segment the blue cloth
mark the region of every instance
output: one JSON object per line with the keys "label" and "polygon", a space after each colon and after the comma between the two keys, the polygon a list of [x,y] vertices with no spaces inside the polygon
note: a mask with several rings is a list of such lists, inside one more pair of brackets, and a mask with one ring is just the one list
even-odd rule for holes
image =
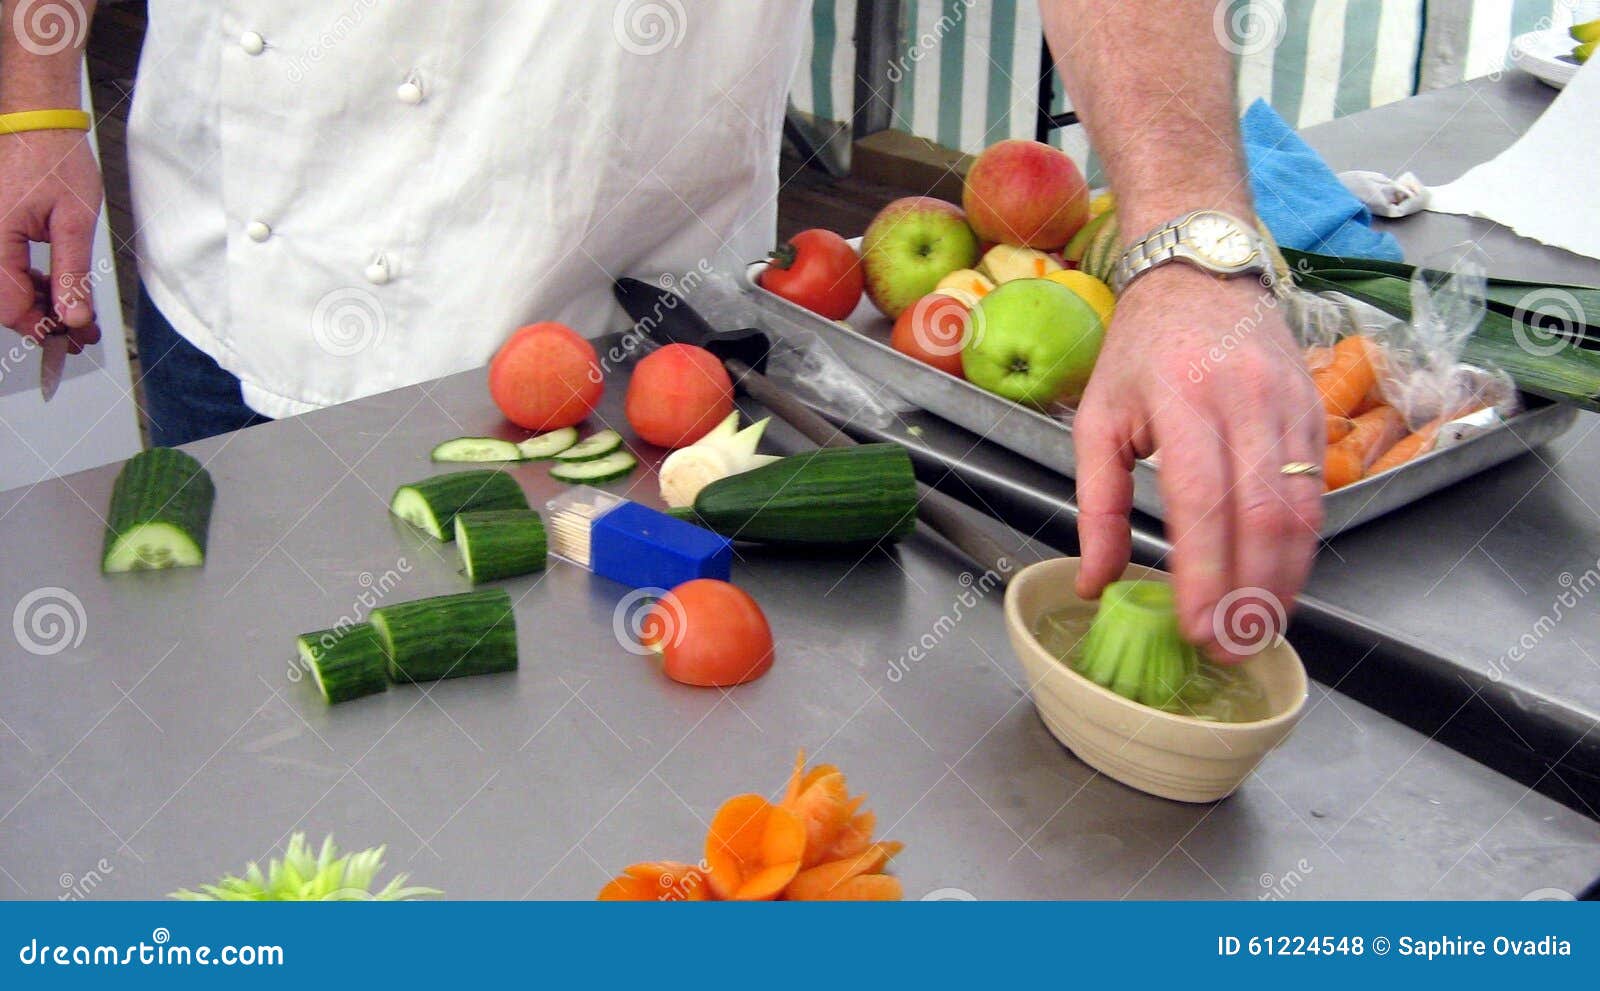
{"label": "blue cloth", "polygon": [[145,409],[149,422],[152,443],[157,446],[174,446],[269,421],[243,403],[240,380],[176,332],[140,285],[136,327]]}
{"label": "blue cloth", "polygon": [[1402,250],[1393,236],[1370,229],[1371,215],[1367,208],[1339,182],[1332,170],[1265,101],[1258,99],[1248,108],[1240,124],[1257,214],[1280,244],[1297,249],[1339,256],[1403,260]]}

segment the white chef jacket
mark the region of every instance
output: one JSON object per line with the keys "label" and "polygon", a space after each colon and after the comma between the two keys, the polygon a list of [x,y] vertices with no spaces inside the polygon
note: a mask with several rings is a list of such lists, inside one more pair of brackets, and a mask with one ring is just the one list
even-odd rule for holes
{"label": "white chef jacket", "polygon": [[246,404],[270,417],[289,415],[481,366],[515,326],[535,320],[561,320],[591,337],[625,323],[608,294],[612,276],[694,270],[704,261],[747,260],[765,253],[774,237],[779,143],[788,87],[797,64],[807,0],[152,0],[128,139],[140,271],[153,301],[181,334],[242,380]]}

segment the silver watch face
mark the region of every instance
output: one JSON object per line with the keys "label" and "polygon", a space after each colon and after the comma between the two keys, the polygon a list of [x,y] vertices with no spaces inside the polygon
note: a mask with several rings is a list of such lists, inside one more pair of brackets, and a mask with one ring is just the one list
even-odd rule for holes
{"label": "silver watch face", "polygon": [[1229,217],[1215,214],[1202,214],[1187,222],[1184,233],[1184,243],[1205,261],[1220,267],[1232,268],[1244,265],[1253,259],[1257,252],[1255,240]]}

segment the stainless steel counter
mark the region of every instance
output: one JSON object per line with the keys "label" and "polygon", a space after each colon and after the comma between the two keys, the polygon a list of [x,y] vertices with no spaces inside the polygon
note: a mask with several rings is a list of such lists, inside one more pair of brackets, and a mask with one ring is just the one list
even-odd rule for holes
{"label": "stainless steel counter", "polygon": [[[1294,632],[1314,676],[1600,819],[1600,534],[1600,416],[1580,412],[1577,424],[1556,442],[1326,542],[1303,601]],[[1306,137],[1336,169],[1365,168],[1396,174],[1410,169],[1431,185],[1448,181],[1508,146],[1550,101],[1554,91],[1513,70],[1497,81],[1481,80],[1360,113],[1308,130]],[[924,413],[879,433],[922,451],[924,475],[1060,548],[1076,548],[1073,482]],[[1495,275],[1600,285],[1600,263],[1524,239],[1487,221],[1429,213],[1382,224],[1398,236],[1412,261],[1469,238],[1488,252]],[[1157,563],[1167,549],[1158,520],[1136,517],[1135,548],[1142,563]]]}
{"label": "stainless steel counter", "polygon": [[[1050,738],[1033,712],[1006,644],[997,594],[955,614],[963,564],[927,535],[863,559],[743,552],[734,577],[765,605],[779,642],[776,668],[760,682],[726,693],[675,686],[613,638],[613,611],[624,590],[559,563],[540,577],[514,581],[522,670],[411,688],[329,709],[307,682],[290,680],[294,634],[365,613],[374,595],[390,601],[463,589],[452,548],[435,546],[385,515],[391,489],[432,471],[426,453],[437,440],[499,428],[478,372],[195,444],[220,492],[205,569],[102,578],[97,571],[101,521],[115,466],[0,495],[0,606],[13,611],[39,589],[64,608],[65,631],[31,630],[0,643],[0,888],[5,897],[153,898],[267,856],[294,829],[356,846],[389,843],[391,866],[461,898],[589,898],[613,870],[638,859],[697,857],[706,819],[722,798],[750,789],[778,790],[797,746],[844,768],[906,852],[895,862],[910,897],[1113,898],[1519,897],[1542,889],[1579,890],[1600,873],[1600,826],[1348,698],[1315,685],[1306,721],[1234,798],[1211,807],[1185,806],[1141,795],[1093,773]],[[540,466],[515,468],[536,505],[558,490]],[[926,656],[890,679],[891,665],[931,637]],[[602,414],[620,423],[621,382],[613,380]],[[654,479],[641,470],[632,490],[648,499]],[[798,446],[792,433],[775,429],[777,447]]]}

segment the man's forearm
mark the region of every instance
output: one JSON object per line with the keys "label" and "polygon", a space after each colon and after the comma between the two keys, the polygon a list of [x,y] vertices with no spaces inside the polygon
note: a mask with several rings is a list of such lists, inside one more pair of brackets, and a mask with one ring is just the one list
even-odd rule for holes
{"label": "man's forearm", "polygon": [[81,69],[83,50],[96,4],[95,0],[79,0],[74,4],[26,3],[21,0],[0,1],[0,113],[42,109],[75,109],[81,105]]}
{"label": "man's forearm", "polygon": [[1251,199],[1239,144],[1232,58],[1215,37],[1213,23],[1214,0],[1040,0],[1049,48],[1118,198],[1120,225],[1125,238],[1133,238],[1180,214],[1205,206],[1250,218]]}

